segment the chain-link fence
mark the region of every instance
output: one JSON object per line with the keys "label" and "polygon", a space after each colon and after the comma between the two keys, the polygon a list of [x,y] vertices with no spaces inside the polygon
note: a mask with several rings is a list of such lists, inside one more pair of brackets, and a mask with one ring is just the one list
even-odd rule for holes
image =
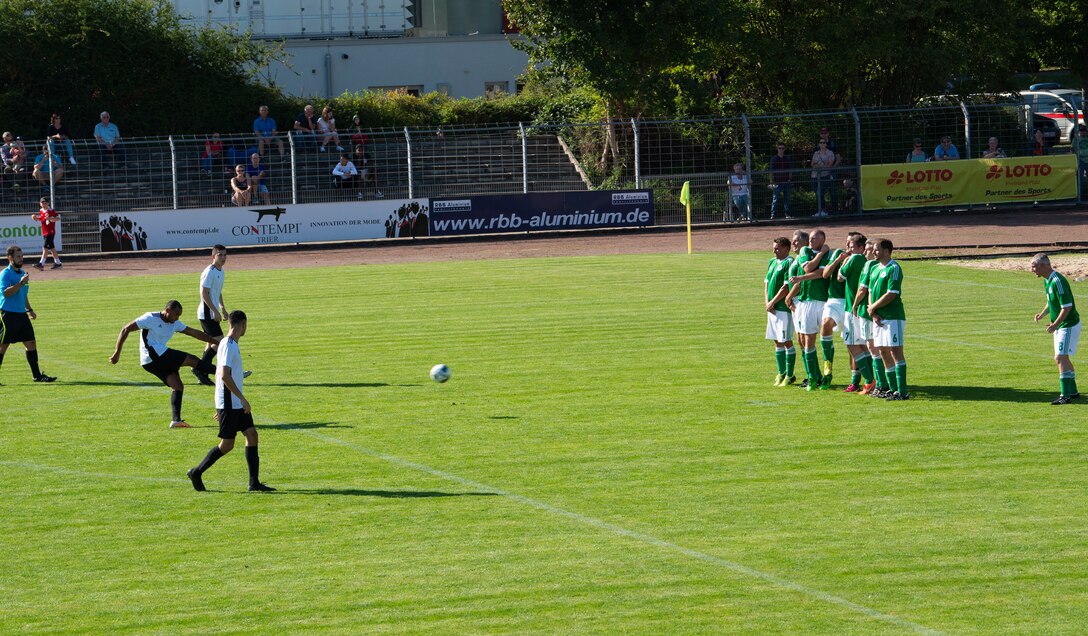
{"label": "chain-link fence", "polygon": [[[946,136],[961,158],[977,158],[989,151],[992,137],[1005,156],[1029,155],[1033,128],[1045,123],[1024,104],[1011,103],[851,110],[693,120],[628,120],[597,124],[511,125],[354,130],[327,136],[290,133],[260,144],[253,134],[127,139],[108,149],[91,140],[12,140],[3,147],[5,170],[0,176],[0,215],[35,212],[38,198],[45,195],[64,216],[65,251],[98,251],[98,214],[134,210],[176,210],[236,206],[232,177],[254,184],[247,205],[273,205],[436,196],[458,196],[599,189],[652,188],[658,225],[682,223],[685,215],[678,197],[683,181],[691,181],[694,223],[744,222],[771,218],[860,214],[865,207],[859,189],[860,165],[927,160],[939,151]],[[353,163],[360,176],[347,182],[335,178],[332,170],[340,161]],[[1053,145],[1048,152],[1069,153],[1071,146]]]}

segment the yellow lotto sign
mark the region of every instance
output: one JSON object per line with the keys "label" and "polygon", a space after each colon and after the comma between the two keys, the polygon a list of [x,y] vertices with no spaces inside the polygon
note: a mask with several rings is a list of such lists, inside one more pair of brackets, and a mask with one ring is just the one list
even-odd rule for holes
{"label": "yellow lotto sign", "polygon": [[861,166],[862,194],[865,209],[885,209],[1011,202],[1023,200],[1033,201],[1071,199],[1077,196],[1077,161],[1074,155],[943,161],[937,162],[886,164]]}

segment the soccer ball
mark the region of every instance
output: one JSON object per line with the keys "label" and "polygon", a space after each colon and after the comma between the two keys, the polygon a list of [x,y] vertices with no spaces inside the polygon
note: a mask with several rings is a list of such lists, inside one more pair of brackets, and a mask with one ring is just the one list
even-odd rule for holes
{"label": "soccer ball", "polygon": [[450,379],[451,375],[451,370],[446,364],[439,364],[432,367],[430,371],[430,376],[432,380],[439,383],[443,383]]}

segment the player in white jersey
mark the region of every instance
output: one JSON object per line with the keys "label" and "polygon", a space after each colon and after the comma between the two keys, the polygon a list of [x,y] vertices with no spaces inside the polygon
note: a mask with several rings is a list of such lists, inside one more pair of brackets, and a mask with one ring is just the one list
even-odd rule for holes
{"label": "player in white jersey", "polygon": [[181,417],[182,396],[185,389],[178,372],[182,366],[196,367],[209,374],[214,368],[192,355],[168,347],[167,343],[175,333],[182,333],[207,343],[216,344],[219,340],[187,326],[179,320],[183,309],[180,301],[170,300],[161,312],[149,312],[124,326],[119,333],[114,352],[108,360],[115,365],[119,360],[123,346],[129,334],[135,331],[141,331],[140,346],[140,360],[143,368],[157,377],[172,390],[170,401],[172,410],[171,428],[191,428]]}
{"label": "player in white jersey", "polygon": [[[212,262],[203,271],[200,278],[200,304],[197,315],[204,333],[212,337],[222,337],[223,333],[220,323],[226,319],[228,314],[222,293],[225,277],[223,270],[227,257],[227,251],[225,246],[218,244],[212,248]],[[216,346],[209,344],[205,346],[201,360],[209,366],[216,353]],[[191,371],[202,385],[211,386],[215,384],[207,374],[194,367]]]}
{"label": "player in white jersey", "polygon": [[233,449],[237,435],[240,431],[245,439],[245,454],[249,471],[249,490],[262,492],[276,490],[260,482],[259,476],[258,436],[254,423],[250,404],[243,393],[244,373],[238,341],[245,335],[247,328],[247,318],[244,312],[236,310],[229,315],[230,327],[225,339],[220,342],[218,353],[215,396],[219,425],[219,443],[210,450],[200,464],[186,472],[195,490],[206,491],[201,475],[221,457]]}

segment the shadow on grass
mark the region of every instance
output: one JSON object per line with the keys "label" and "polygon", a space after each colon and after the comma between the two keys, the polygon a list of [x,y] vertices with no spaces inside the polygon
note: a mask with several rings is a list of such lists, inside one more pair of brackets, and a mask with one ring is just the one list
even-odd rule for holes
{"label": "shadow on grass", "polygon": [[[1010,387],[980,386],[943,386],[917,385],[911,384],[908,388],[912,398],[918,397],[922,399],[938,401],[979,401],[1047,404],[1059,395],[1057,389],[1049,391],[1028,390]],[[1084,402],[1083,399],[1077,402]]]}
{"label": "shadow on grass", "polygon": [[73,381],[59,380],[57,384],[62,384],[72,386],[120,386],[135,387],[162,386],[162,384],[157,382],[144,382],[122,381],[90,380],[81,380]]}
{"label": "shadow on grass", "polygon": [[413,387],[422,386],[419,384],[403,384],[391,385],[387,383],[376,382],[372,383],[360,382],[333,382],[323,383],[319,382],[307,383],[277,383],[259,382],[260,386],[277,387],[308,388],[365,388],[400,387]]}
{"label": "shadow on grass", "polygon": [[398,499],[460,497],[468,496],[477,497],[483,497],[498,496],[497,493],[483,492],[468,492],[464,493],[433,491],[406,491],[384,490],[373,490],[349,488],[320,488],[316,489],[281,489],[273,492],[261,494],[314,495],[351,496],[389,498]]}
{"label": "shadow on grass", "polygon": [[326,428],[354,428],[354,426],[330,422],[299,422],[297,423],[286,423],[266,425],[260,425],[259,429],[290,430],[304,430]]}

